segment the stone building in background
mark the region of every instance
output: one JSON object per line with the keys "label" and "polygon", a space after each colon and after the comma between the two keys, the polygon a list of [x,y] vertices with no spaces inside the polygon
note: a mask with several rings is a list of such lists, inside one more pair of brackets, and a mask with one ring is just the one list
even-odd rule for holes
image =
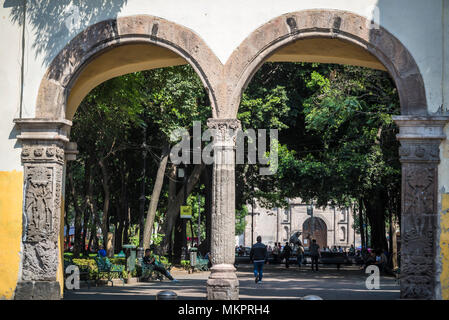
{"label": "stone building in background", "polygon": [[351,208],[340,209],[329,206],[325,208],[320,208],[313,206],[313,219],[310,214],[310,205],[301,201],[301,199],[290,199],[288,208],[275,208],[269,209],[263,208],[256,202],[254,208],[254,219],[252,222],[252,209],[250,204],[247,208],[249,213],[246,217],[246,227],[244,233],[236,238],[236,244],[246,247],[251,247],[251,243],[256,241],[256,237],[260,235],[264,244],[273,246],[275,242],[280,242],[284,244],[288,241],[291,235],[298,231],[302,233],[300,238],[306,248],[310,245],[310,239],[316,239],[321,248],[327,246],[331,248],[335,245],[344,248],[348,248],[353,244],[357,247],[361,244],[360,235],[354,231],[354,218]]}

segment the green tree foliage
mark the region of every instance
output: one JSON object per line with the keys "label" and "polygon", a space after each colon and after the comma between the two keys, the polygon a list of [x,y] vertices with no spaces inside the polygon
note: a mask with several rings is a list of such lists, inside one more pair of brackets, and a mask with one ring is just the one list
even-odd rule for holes
{"label": "green tree foliage", "polygon": [[273,206],[284,198],[299,197],[308,202],[314,202],[319,206],[332,205],[346,207],[357,201],[364,202],[373,232],[373,242],[375,246],[385,247],[385,219],[388,214],[399,215],[398,206],[400,183],[400,167],[398,159],[398,143],[395,138],[397,129],[392,120],[391,115],[399,113],[399,104],[396,89],[390,77],[385,72],[350,66],[311,64],[266,64],[259,70],[247,91],[248,96],[258,95],[254,87],[264,86],[265,90],[284,90],[288,98],[285,103],[289,112],[278,120],[283,124],[279,137],[279,169],[275,175],[264,177],[265,183],[258,184],[262,205]]}
{"label": "green tree foliage", "polygon": [[[242,96],[238,117],[244,129],[279,129],[279,138],[276,142],[279,155],[279,169],[274,175],[259,176],[260,164],[246,164],[236,165],[236,234],[241,234],[245,229],[246,204],[256,197],[264,207],[282,207],[287,205],[286,198],[298,197],[321,206],[328,205],[347,206],[356,202],[366,210],[374,244],[383,247],[385,243],[385,216],[399,213],[400,168],[395,137],[397,130],[391,119],[391,114],[399,114],[399,102],[394,84],[385,72],[347,66],[299,63],[266,63],[258,71]],[[78,159],[68,167],[69,220],[73,218],[79,235],[83,225],[93,233],[101,224],[103,232],[111,226],[115,227],[118,246],[122,243],[136,240],[136,235],[128,230],[139,230],[130,226],[141,223],[140,205],[142,181],[145,185],[146,208],[151,197],[164,146],[175,143],[168,139],[174,129],[185,128],[191,133],[193,121],[200,121],[204,124],[211,115],[210,102],[200,80],[190,66],[179,66],[130,74],[110,80],[98,86],[84,99],[75,115],[71,140],[77,142],[80,153]],[[197,195],[201,195],[201,238],[208,237],[205,222],[208,214],[205,194],[211,191],[199,182],[187,197],[187,203],[193,206],[192,232],[196,236],[198,212]],[[165,178],[154,219],[160,226],[166,222],[169,205],[169,184]],[[146,175],[142,175],[144,141],[149,159],[146,164]],[[176,193],[180,190],[184,180],[176,178]],[[194,172],[191,165],[185,172]]]}

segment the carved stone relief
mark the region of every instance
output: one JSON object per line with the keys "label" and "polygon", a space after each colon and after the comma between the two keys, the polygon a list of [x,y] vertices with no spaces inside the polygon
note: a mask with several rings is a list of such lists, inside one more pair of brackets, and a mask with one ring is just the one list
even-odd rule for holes
{"label": "carved stone relief", "polygon": [[24,210],[23,258],[22,265],[22,281],[56,281],[56,277],[59,260],[58,240],[59,234],[62,190],[64,151],[61,144],[43,142],[39,144],[24,144],[22,152],[22,161],[25,169],[24,182],[25,197]]}
{"label": "carved stone relief", "polygon": [[439,160],[439,140],[429,142],[425,140],[420,143],[416,140],[412,143],[403,142],[400,151],[402,166],[402,194],[403,200],[401,236],[401,297],[407,299],[430,299],[434,298],[436,268],[435,263],[435,236],[437,228],[437,173],[437,164]]}

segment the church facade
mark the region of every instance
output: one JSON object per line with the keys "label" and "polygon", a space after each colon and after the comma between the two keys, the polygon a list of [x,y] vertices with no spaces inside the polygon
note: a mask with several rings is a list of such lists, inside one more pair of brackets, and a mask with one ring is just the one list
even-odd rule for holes
{"label": "church facade", "polygon": [[337,208],[330,206],[323,208],[316,207],[310,204],[302,202],[300,198],[290,199],[288,207],[284,208],[274,208],[268,209],[261,207],[256,201],[254,207],[254,215],[249,204],[248,209],[249,213],[246,217],[246,225],[244,233],[236,237],[236,245],[242,245],[249,248],[259,235],[262,237],[262,242],[273,247],[275,242],[280,242],[283,244],[289,240],[291,236],[297,232],[301,232],[300,239],[306,248],[309,246],[311,239],[316,239],[321,248],[326,247],[340,246],[344,249],[349,248],[352,244],[356,247],[361,244],[360,234],[355,231],[353,211],[351,208]]}

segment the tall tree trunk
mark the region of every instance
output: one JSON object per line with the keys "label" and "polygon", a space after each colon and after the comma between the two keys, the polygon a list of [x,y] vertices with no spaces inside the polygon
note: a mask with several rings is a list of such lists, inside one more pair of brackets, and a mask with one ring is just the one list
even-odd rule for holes
{"label": "tall tree trunk", "polygon": [[361,237],[361,244],[362,248],[366,248],[368,246],[366,246],[364,226],[363,209],[363,203],[361,199],[360,198],[358,202],[359,212],[359,225]]}
{"label": "tall tree trunk", "polygon": [[[169,171],[169,184],[168,203],[171,203],[175,201],[177,193],[177,187],[176,178],[177,166],[173,163]],[[173,233],[173,227],[172,229],[165,231],[169,233],[163,235],[168,238],[168,253],[170,261],[171,262],[173,262],[173,241],[172,237]],[[161,233],[165,232],[164,231],[164,225],[160,225]],[[161,250],[162,253],[165,250]],[[167,219],[166,217],[165,220]]]}
{"label": "tall tree trunk", "polygon": [[84,256],[88,256],[89,252],[88,250],[89,246],[86,249],[86,241],[89,229],[88,227],[89,223],[90,216],[92,213],[91,211],[86,209],[89,208],[88,201],[88,195],[87,195],[92,188],[93,183],[92,168],[90,162],[86,162],[87,171],[87,185],[85,190],[87,190],[86,195],[86,208],[84,211],[83,222],[83,232],[82,243]]}
{"label": "tall tree trunk", "polygon": [[71,195],[71,199],[74,209],[75,213],[74,222],[75,229],[74,236],[74,243],[73,254],[74,258],[78,258],[82,250],[82,235],[81,237],[82,231],[82,218],[84,209],[79,206],[78,199],[78,195],[76,192],[75,185],[73,179],[73,175],[72,168],[69,164],[67,172],[67,189]]}
{"label": "tall tree trunk", "polygon": [[173,264],[178,265],[181,263],[182,257],[182,250],[184,245],[184,241],[186,237],[185,226],[185,219],[181,219],[179,215],[178,216],[175,225],[174,243],[173,246]]}
{"label": "tall tree trunk", "polygon": [[82,244],[82,248],[83,256],[84,256],[88,255],[88,251],[86,247],[86,242],[88,231],[89,212],[87,209],[84,211],[83,220],[83,225]]}
{"label": "tall tree trunk", "polygon": [[206,237],[200,245],[199,251],[200,251],[202,255],[205,255],[206,253],[211,251],[211,225],[212,203],[212,172],[213,168],[210,164],[203,170],[202,177],[202,182],[205,187],[204,192],[205,190],[205,208],[203,216],[205,223],[205,231]]}
{"label": "tall tree trunk", "polygon": [[[87,204],[91,213],[92,222],[91,224],[90,237],[89,241],[88,250],[90,253],[92,250],[95,251],[99,248],[94,247],[98,244],[97,229],[97,227],[99,223],[97,206],[96,201],[94,198],[94,182],[93,175],[91,175],[91,181],[90,179],[86,200],[87,198]],[[94,244],[93,246],[91,245]]]}
{"label": "tall tree trunk", "polygon": [[374,249],[380,249],[384,250],[388,249],[388,246],[386,238],[385,215],[384,216],[385,208],[385,203],[384,198],[379,191],[373,193],[370,199],[364,199],[364,203],[366,210],[367,216],[370,223],[371,229],[371,244]]}
{"label": "tall tree trunk", "polygon": [[[180,265],[182,258],[182,251],[184,244],[184,240],[186,237],[185,223],[185,219],[181,219],[180,215],[177,214],[174,230],[173,253],[173,257],[172,262],[176,265]],[[188,174],[186,169],[183,181],[181,185],[180,191],[185,191],[186,180],[187,174]],[[182,205],[185,200],[185,193],[183,196],[183,200]]]}
{"label": "tall tree trunk", "polygon": [[122,167],[120,171],[121,179],[121,187],[119,205],[118,204],[119,213],[118,217],[120,224],[119,223],[118,238],[116,244],[116,251],[121,252],[124,238],[125,226],[127,222],[128,218],[128,209],[129,205],[128,204],[127,177],[125,161],[124,162],[123,156],[121,160]]}
{"label": "tall tree trunk", "polygon": [[164,147],[162,153],[161,158],[157,172],[155,181],[146,218],[145,226],[143,234],[143,248],[149,248],[150,244],[153,227],[157,208],[163,184],[166,166],[167,165],[170,148],[168,142]]}
{"label": "tall tree trunk", "polygon": [[107,242],[108,237],[109,227],[108,223],[109,217],[110,195],[110,191],[109,184],[110,176],[107,167],[105,163],[105,159],[100,159],[99,164],[102,174],[102,185],[104,194],[103,209],[103,214],[101,224],[103,243],[104,249],[108,251],[107,249],[108,241]]}
{"label": "tall tree trunk", "polygon": [[129,233],[130,219],[131,221],[130,214],[131,209],[128,205],[126,219],[125,221],[123,235],[123,244],[129,244]]}
{"label": "tall tree trunk", "polygon": [[[64,251],[67,249],[67,251],[70,247],[70,227],[68,215],[69,211],[69,204],[71,200],[71,197],[70,192],[66,192],[65,196],[64,207],[64,221],[66,228],[66,232],[64,242]],[[67,181],[66,184],[67,186],[69,183],[69,181]],[[66,243],[66,247],[65,245]]]}
{"label": "tall tree trunk", "polygon": [[122,209],[120,204],[117,204],[116,209],[117,213],[117,225],[115,229],[115,252],[120,252],[122,244],[123,227],[124,223],[122,216]]}
{"label": "tall tree trunk", "polygon": [[164,237],[161,245],[163,253],[167,251],[168,245],[170,239],[171,231],[175,223],[181,206],[184,201],[184,197],[189,195],[199,180],[201,173],[205,166],[204,164],[197,164],[194,168],[187,181],[187,182],[177,194],[175,200],[169,203],[167,210],[166,218],[164,222],[163,228],[164,232]]}

